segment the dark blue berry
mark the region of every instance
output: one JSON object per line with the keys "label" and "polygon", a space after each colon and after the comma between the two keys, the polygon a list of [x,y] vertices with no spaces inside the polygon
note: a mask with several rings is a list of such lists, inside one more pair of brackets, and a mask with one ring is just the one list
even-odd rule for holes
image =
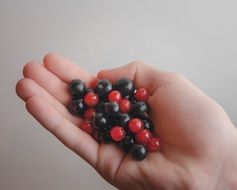
{"label": "dark blue berry", "polygon": [[109,116],[113,116],[119,113],[120,109],[119,111],[119,104],[116,102],[106,102],[105,105],[105,113]]}
{"label": "dark blue berry", "polygon": [[117,123],[119,126],[126,127],[127,126],[129,121],[130,121],[131,117],[130,118],[129,114],[125,113],[120,113],[117,118],[119,119],[117,119]]}
{"label": "dark blue berry", "polygon": [[127,136],[126,136],[124,140],[119,144],[122,149],[123,150],[128,153],[133,145],[134,145],[134,140],[133,136],[129,135]]}
{"label": "dark blue berry", "polygon": [[82,98],[86,93],[87,92],[86,87],[84,82],[79,79],[74,79],[76,80],[72,80],[69,88],[74,98]]}
{"label": "dark blue berry", "polygon": [[148,131],[152,131],[154,127],[152,122],[148,119],[144,119],[143,121],[144,125],[144,128],[150,130]]}
{"label": "dark blue berry", "polygon": [[93,127],[98,130],[101,131],[105,131],[111,128],[110,124],[109,126],[109,122],[108,119],[102,114],[104,113],[97,113],[93,120]]}
{"label": "dark blue berry", "polygon": [[132,112],[133,116],[137,117],[146,118],[147,118],[148,114],[150,110],[148,105],[147,103],[140,101],[142,102],[137,102],[133,104],[132,108]]}
{"label": "dark blue berry", "polygon": [[114,85],[114,88],[120,92],[123,96],[128,96],[134,93],[135,87],[132,80],[125,78],[121,78],[121,79],[117,81]]}
{"label": "dark blue berry", "polygon": [[76,100],[72,100],[69,105],[69,109],[70,113],[74,114],[72,115],[76,115],[82,117],[83,117],[85,110],[85,105],[82,99],[78,99]]}
{"label": "dark blue berry", "polygon": [[112,142],[113,141],[110,135],[110,131],[104,131],[106,132],[102,132],[100,135],[100,141],[105,143],[108,144]]}
{"label": "dark blue berry", "polygon": [[95,89],[95,91],[97,94],[101,99],[106,98],[108,94],[112,89],[112,84],[109,80],[105,79],[103,79],[99,81]]}
{"label": "dark blue berry", "polygon": [[131,149],[130,151],[132,156],[134,159],[139,161],[142,160],[147,156],[148,152],[146,147],[144,146],[146,145],[140,144],[134,144]]}

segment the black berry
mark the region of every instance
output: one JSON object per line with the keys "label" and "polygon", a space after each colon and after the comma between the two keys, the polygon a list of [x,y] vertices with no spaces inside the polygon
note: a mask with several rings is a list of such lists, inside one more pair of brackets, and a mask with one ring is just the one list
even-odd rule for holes
{"label": "black berry", "polygon": [[143,121],[144,125],[144,128],[150,130],[148,131],[152,131],[154,127],[152,122],[148,119],[144,119]]}
{"label": "black berry", "polygon": [[97,113],[93,120],[93,127],[98,130],[103,131],[105,131],[111,128],[111,126],[109,124],[108,120],[102,113],[98,113],[98,115]]}
{"label": "black berry", "polygon": [[98,95],[100,98],[106,98],[108,94],[112,89],[112,84],[109,80],[105,79],[103,79],[99,81],[95,89],[95,91]]}
{"label": "black berry", "polygon": [[125,78],[121,78],[123,79],[118,80],[116,84],[115,83],[114,88],[120,92],[123,96],[128,96],[132,94],[134,92],[135,88],[135,87],[133,83],[130,79]]}
{"label": "black berry", "polygon": [[131,149],[131,151],[130,151],[132,156],[134,159],[139,161],[142,160],[147,156],[148,152],[146,147],[144,146],[146,145],[140,144],[134,144]]}
{"label": "black berry", "polygon": [[72,80],[70,86],[70,90],[73,96],[79,98],[81,98],[86,94],[87,90],[84,82],[83,82],[79,79],[74,79],[76,80]]}
{"label": "black berry", "polygon": [[100,140],[105,143],[108,144],[112,142],[112,139],[110,135],[110,131],[104,131],[106,132],[102,132],[100,135]]}
{"label": "black berry", "polygon": [[117,118],[118,125],[124,127],[126,127],[128,124],[131,118],[129,115],[129,114],[124,113],[120,113]]}
{"label": "black berry", "polygon": [[111,116],[118,114],[119,112],[119,104],[116,102],[106,102],[105,105],[105,113],[110,116],[113,115]]}
{"label": "black berry", "polygon": [[72,115],[77,115],[81,117],[83,117],[85,110],[85,105],[83,100],[82,99],[78,99],[76,100],[72,100],[69,105],[69,109],[70,113],[74,114]]}
{"label": "black berry", "polygon": [[120,143],[120,147],[123,148],[121,149],[128,153],[133,145],[134,145],[134,140],[132,135],[127,135],[129,136],[126,136],[124,140]]}
{"label": "black berry", "polygon": [[144,102],[137,102],[133,104],[132,108],[132,112],[133,116],[139,117],[146,118],[146,114],[149,113],[149,109],[148,105]]}

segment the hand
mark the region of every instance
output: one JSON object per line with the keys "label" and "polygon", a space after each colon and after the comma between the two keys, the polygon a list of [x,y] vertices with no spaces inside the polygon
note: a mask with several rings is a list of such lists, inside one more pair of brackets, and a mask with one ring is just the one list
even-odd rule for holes
{"label": "hand", "polygon": [[121,189],[229,189],[236,188],[237,175],[235,172],[237,168],[237,156],[236,152],[237,142],[237,131],[222,108],[215,102],[194,86],[181,75],[159,70],[139,62],[135,62],[112,70],[103,70],[98,73],[98,78],[106,78],[114,82],[122,77],[127,77],[134,80],[136,87],[144,87],[148,89],[151,95],[149,102],[151,109],[151,117],[155,125],[155,134],[159,136],[163,142],[161,152],[149,153],[146,159],[142,161],[134,161],[129,155],[125,155],[117,146],[113,145],[98,144],[94,139],[79,128],[82,119],[71,116],[66,107],[71,99],[68,89],[68,85],[72,79],[79,78],[88,83],[95,77],[78,66],[63,58],[54,54],[49,54],[44,59],[43,64],[31,62],[24,67],[24,78],[17,83],[16,90],[17,94],[26,102],[26,108],[45,128],[51,132],[68,147],[80,156],[96,169],[109,183]]}

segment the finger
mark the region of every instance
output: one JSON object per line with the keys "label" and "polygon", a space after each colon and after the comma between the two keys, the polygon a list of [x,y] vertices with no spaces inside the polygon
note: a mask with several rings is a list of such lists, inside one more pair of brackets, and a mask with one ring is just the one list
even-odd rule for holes
{"label": "finger", "polygon": [[81,130],[66,119],[49,104],[42,98],[37,96],[34,96],[29,98],[26,102],[26,107],[29,112],[48,130],[53,134],[64,144],[69,148],[75,152],[90,164],[94,167],[96,166],[99,145],[93,138],[86,133]]}
{"label": "finger", "polygon": [[80,125],[79,124],[81,121],[81,119],[70,114],[66,107],[57,100],[44,89],[37,84],[36,82],[31,79],[27,78],[23,78],[17,83],[16,88],[16,92],[20,98],[21,98],[25,101],[29,98],[33,96],[39,96],[41,97],[48,103],[53,107],[62,115],[66,118],[68,119],[76,125]]}
{"label": "finger", "polygon": [[154,93],[155,89],[159,87],[162,83],[162,79],[161,75],[166,72],[157,69],[149,65],[139,62],[134,62],[118,68],[117,68],[109,70],[103,70],[98,73],[97,77],[101,79],[106,78],[112,81],[113,83],[123,77],[129,78],[135,82],[137,88],[143,87],[148,89],[152,95]]}
{"label": "finger", "polygon": [[82,68],[75,64],[69,60],[62,57],[56,54],[49,54],[44,57],[44,61],[43,61],[45,66],[49,71],[53,73],[66,83],[70,83],[72,79],[80,79],[85,82],[88,83],[94,79],[95,77],[91,74]]}
{"label": "finger", "polygon": [[69,101],[70,101],[71,97],[69,93],[68,86],[65,82],[61,81],[58,77],[49,71],[42,65],[34,62],[29,62],[31,63],[26,64],[23,70],[23,75],[27,78],[29,78],[33,80],[39,85],[47,91],[56,99],[60,102],[65,105],[68,105]]}

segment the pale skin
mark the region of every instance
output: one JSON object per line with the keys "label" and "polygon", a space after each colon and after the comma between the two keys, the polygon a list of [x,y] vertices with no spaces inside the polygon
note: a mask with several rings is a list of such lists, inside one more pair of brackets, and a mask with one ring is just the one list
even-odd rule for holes
{"label": "pale skin", "polygon": [[[26,64],[23,71],[24,78],[19,81],[16,86],[16,91],[19,97],[25,101],[27,110],[48,130],[52,133],[65,145],[89,163],[92,167],[96,169],[101,176],[110,183],[120,189],[150,189],[166,190],[175,189],[188,189],[197,190],[201,189],[216,190],[223,189],[228,190],[237,189],[237,131],[225,112],[222,107],[197,88],[181,75],[161,70],[140,62],[134,62],[116,69],[100,71],[97,76],[94,76],[79,66],[60,56],[55,54],[48,54],[44,59],[42,64],[34,62]],[[66,108],[71,98],[68,89],[68,85],[72,79],[79,78],[89,84],[95,77],[102,78],[106,78],[114,82],[122,77],[127,77],[133,80],[138,88],[143,87],[147,88],[151,95],[149,102],[151,109],[151,117],[155,125],[154,133],[160,136],[162,143],[162,148],[160,152],[150,153],[146,159],[142,161],[134,161],[129,155],[125,155],[119,148],[112,144],[108,145],[103,144],[99,144],[90,136],[80,129],[81,119],[71,115]]]}

